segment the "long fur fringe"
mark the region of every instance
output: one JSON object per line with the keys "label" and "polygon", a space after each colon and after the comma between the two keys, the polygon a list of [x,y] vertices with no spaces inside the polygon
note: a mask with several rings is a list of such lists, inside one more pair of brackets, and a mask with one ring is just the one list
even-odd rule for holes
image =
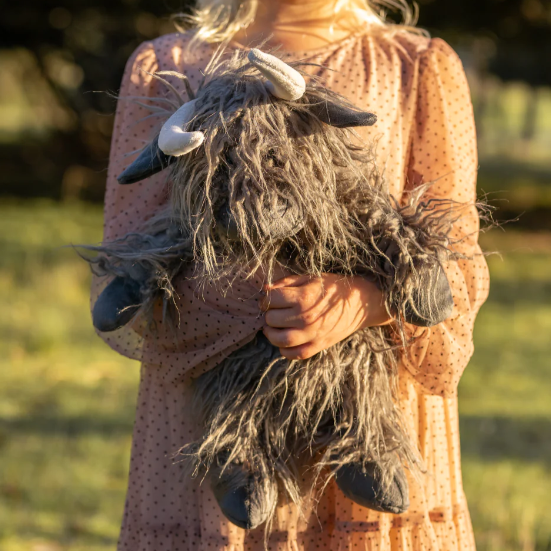
{"label": "long fur fringe", "polygon": [[137,281],[140,285],[142,300],[142,313],[150,328],[154,330],[153,313],[154,307],[160,299],[163,303],[163,319],[174,327],[180,322],[175,304],[176,295],[172,282],[193,260],[191,239],[183,232],[173,214],[172,208],[168,206],[145,223],[143,231],[130,233],[117,240],[99,245],[82,245],[78,247],[84,251],[81,256],[88,261],[94,274],[101,277],[124,277]]}

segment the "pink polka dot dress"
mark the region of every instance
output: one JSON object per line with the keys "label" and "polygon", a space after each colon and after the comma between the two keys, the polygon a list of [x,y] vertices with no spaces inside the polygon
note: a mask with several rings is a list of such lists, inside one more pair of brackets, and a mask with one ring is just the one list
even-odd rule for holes
{"label": "pink polka dot dress", "polygon": [[[176,283],[181,323],[176,333],[160,330],[156,336],[140,330],[137,324],[101,336],[114,350],[142,362],[127,498],[118,549],[122,551],[257,551],[264,550],[264,529],[246,532],[228,522],[221,513],[207,483],[189,477],[174,457],[180,446],[197,437],[198,429],[191,401],[191,380],[252,338],[264,323],[257,306],[258,281],[238,282],[229,294],[220,294],[213,288],[195,288],[193,280],[183,277]],[[276,551],[443,551],[474,550],[475,546],[461,479],[456,387],[473,351],[472,334],[475,315],[487,296],[489,281],[487,267],[477,243],[479,218],[474,207],[467,207],[453,228],[462,252],[473,258],[452,263],[446,268],[456,302],[452,317],[433,328],[410,328],[417,339],[402,359],[400,370],[400,403],[428,469],[420,480],[409,477],[411,508],[403,515],[382,514],[362,507],[345,498],[331,482],[317,507],[300,518],[293,506],[281,504],[267,548]],[[308,71],[321,77],[326,85],[359,106],[378,114],[377,125],[362,130],[362,138],[376,144],[379,166],[384,168],[390,191],[397,197],[422,183],[435,181],[428,194],[469,204],[475,200],[477,157],[473,115],[468,87],[460,60],[445,42],[400,31],[393,34],[380,31],[357,33],[344,40],[312,51],[287,53],[290,59],[304,59],[322,65],[309,67]],[[190,37],[185,34],[171,34],[141,45],[129,60],[120,92],[111,153],[105,203],[105,241],[139,230],[142,223],[167,202],[170,183],[165,172],[133,185],[120,186],[115,179],[135,157],[134,152],[150,141],[162,122],[130,98],[167,96],[166,88],[150,74],[161,69],[185,72],[195,89],[216,46],[206,44],[190,54],[185,49]],[[106,282],[94,280],[93,299]],[[181,80],[167,77],[182,92]]]}

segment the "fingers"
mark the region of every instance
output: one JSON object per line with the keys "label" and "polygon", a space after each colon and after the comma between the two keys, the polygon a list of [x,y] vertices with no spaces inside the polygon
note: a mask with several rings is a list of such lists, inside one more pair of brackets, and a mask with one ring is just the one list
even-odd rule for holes
{"label": "fingers", "polygon": [[296,305],[301,299],[300,291],[295,288],[279,288],[281,289],[267,290],[265,296],[260,299],[259,304],[260,308],[264,311],[274,308],[290,308]]}
{"label": "fingers", "polygon": [[312,343],[306,343],[306,344],[290,348],[280,348],[280,352],[282,355],[284,357],[291,360],[304,360],[309,358],[313,356],[325,348],[317,346]]}
{"label": "fingers", "polygon": [[290,348],[306,344],[314,340],[316,336],[316,332],[311,330],[304,330],[292,328],[277,328],[266,326],[263,329],[264,334],[271,343],[275,346],[283,349]]}
{"label": "fingers", "polygon": [[304,311],[297,307],[292,308],[270,309],[265,313],[265,321],[267,325],[276,328],[293,328],[302,330],[309,329],[314,332],[320,322],[324,312],[320,307],[312,307],[310,310]]}
{"label": "fingers", "polygon": [[266,312],[265,317],[265,321],[268,326],[275,328],[291,328],[304,329],[306,324],[299,314],[296,313],[295,309],[291,308],[286,308],[282,309],[271,309]]}
{"label": "fingers", "polygon": [[259,304],[260,308],[264,311],[271,309],[284,308],[291,308],[296,307],[301,311],[305,311],[317,304],[323,299],[323,294],[322,289],[317,286],[311,285],[299,287],[286,287],[267,290],[266,295],[260,299]]}
{"label": "fingers", "polygon": [[264,327],[263,331],[265,335],[272,344],[278,347],[282,356],[289,359],[294,360],[308,359],[333,344],[323,339],[318,338],[317,332],[313,331],[292,329],[282,329],[270,327]]}
{"label": "fingers", "polygon": [[[297,307],[300,311],[304,312],[323,301],[326,295],[326,290],[319,280],[310,278],[309,276],[290,276],[287,280],[289,285],[274,288],[269,286],[265,287],[266,296],[259,300],[259,306],[264,311],[275,308],[288,308]],[[284,280],[280,280],[277,284]]]}
{"label": "fingers", "polygon": [[263,330],[269,341],[280,350],[282,356],[292,360],[307,359],[347,337],[360,328],[365,326],[366,317],[370,314],[370,322],[374,321],[373,306],[379,303],[383,304],[379,291],[363,278],[349,280],[333,274],[326,274],[320,278],[312,278],[308,276],[289,276],[265,287],[266,295],[260,302],[261,307],[265,312],[266,325]]}
{"label": "fingers", "polygon": [[261,309],[266,312],[265,319],[267,325],[276,328],[317,329],[317,327],[331,312],[335,315],[338,311],[332,301],[322,301],[311,299],[303,295],[297,297],[291,296],[276,296],[271,303],[269,299],[261,303]]}

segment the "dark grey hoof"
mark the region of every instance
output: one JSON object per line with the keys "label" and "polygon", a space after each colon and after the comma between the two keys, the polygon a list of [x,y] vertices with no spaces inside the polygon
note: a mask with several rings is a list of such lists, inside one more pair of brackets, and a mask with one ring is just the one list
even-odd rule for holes
{"label": "dark grey hoof", "polygon": [[94,306],[92,315],[94,327],[101,332],[110,332],[120,328],[127,324],[134,316],[141,306],[142,301],[139,283],[129,278],[115,277],[111,283],[107,285],[98,298]]}
{"label": "dark grey hoof", "polygon": [[446,275],[443,269],[438,265],[427,274],[421,274],[420,280],[419,289],[414,292],[410,303],[406,303],[404,318],[407,323],[422,327],[431,327],[444,321],[450,317],[452,313],[454,305],[452,292]]}
{"label": "dark grey hoof", "polygon": [[[277,503],[277,487],[273,481],[261,480],[246,472],[244,468],[235,466],[229,469],[219,477],[211,476],[211,487],[223,514],[234,524],[242,529],[251,530],[266,522],[274,510]],[[246,480],[239,484],[238,480]]]}
{"label": "dark grey hoof", "polygon": [[335,477],[337,485],[345,496],[361,506],[385,513],[400,514],[406,512],[409,507],[409,495],[407,479],[402,468],[398,469],[390,486],[387,491],[383,492],[376,475],[378,467],[376,463],[367,463],[364,471],[360,464],[351,464],[345,465],[337,470]]}

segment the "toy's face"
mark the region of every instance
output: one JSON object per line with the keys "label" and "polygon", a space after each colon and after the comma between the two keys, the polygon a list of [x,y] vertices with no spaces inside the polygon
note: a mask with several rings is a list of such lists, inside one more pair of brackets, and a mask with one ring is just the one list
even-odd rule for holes
{"label": "toy's face", "polygon": [[[267,109],[265,123],[273,126],[270,130],[279,130],[290,125],[294,131],[285,133],[281,137],[286,139],[293,136],[304,136],[320,131],[322,125],[339,128],[346,128],[373,125],[378,119],[373,113],[357,110],[341,97],[319,87],[307,85],[301,73],[276,57],[254,49],[248,53],[248,62],[238,57],[215,68],[208,77],[207,84],[201,87],[196,97],[181,106],[164,124],[160,133],[142,153],[118,178],[121,184],[135,183],[165,169],[181,157],[187,155],[203,145],[206,131],[213,128],[208,119],[213,117],[224,130],[228,132],[228,118],[235,120],[247,116],[248,112],[272,106],[286,104],[288,110]],[[238,128],[235,124],[231,130],[235,140],[248,139],[245,126]],[[260,128],[250,130],[265,131],[265,124]]]}
{"label": "toy's face", "polygon": [[256,52],[247,63],[234,64],[216,71],[200,89],[195,98],[182,106],[164,125],[156,142],[141,155],[120,177],[121,183],[130,183],[171,166],[172,202],[177,213],[206,255],[222,250],[222,255],[237,250],[241,244],[247,258],[260,258],[267,249],[277,250],[307,226],[309,234],[302,240],[323,242],[331,234],[339,233],[347,214],[342,206],[342,194],[352,180],[355,184],[365,176],[356,166],[367,157],[357,146],[352,145],[344,128],[373,125],[376,120],[375,115],[355,109],[343,98],[318,85],[307,85],[299,72],[272,56]]}

